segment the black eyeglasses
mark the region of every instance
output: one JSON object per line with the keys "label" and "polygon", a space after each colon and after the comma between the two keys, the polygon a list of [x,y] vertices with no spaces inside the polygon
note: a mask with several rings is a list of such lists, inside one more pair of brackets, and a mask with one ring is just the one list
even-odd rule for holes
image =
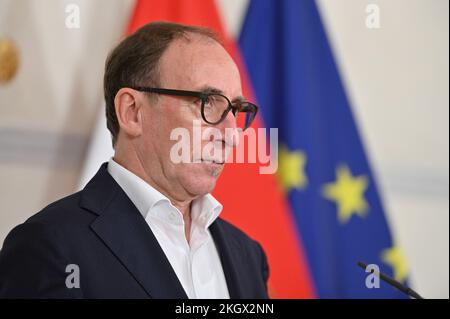
{"label": "black eyeglasses", "polygon": [[237,101],[232,103],[227,97],[219,93],[211,92],[212,93],[181,90],[159,88],[141,87],[130,87],[133,89],[139,91],[167,95],[191,97],[198,98],[201,102],[201,115],[203,120],[207,123],[212,125],[216,125],[222,122],[226,117],[230,111],[236,118],[237,127],[242,129],[244,131],[251,125],[257,113],[258,108],[255,104],[245,101]]}

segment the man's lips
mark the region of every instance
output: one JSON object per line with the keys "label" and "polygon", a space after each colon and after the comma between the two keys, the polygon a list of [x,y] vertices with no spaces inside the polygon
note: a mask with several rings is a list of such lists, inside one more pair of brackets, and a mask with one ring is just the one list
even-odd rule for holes
{"label": "man's lips", "polygon": [[223,158],[199,158],[201,159],[196,159],[192,162],[197,163],[201,163],[212,164],[223,165],[225,162]]}
{"label": "man's lips", "polygon": [[193,163],[201,163],[218,164],[222,165],[225,164],[225,159],[222,157],[204,157],[200,158],[195,158],[193,159]]}
{"label": "man's lips", "polygon": [[201,159],[202,164],[203,163],[207,163],[214,164],[223,165],[224,163],[224,161],[215,159]]}

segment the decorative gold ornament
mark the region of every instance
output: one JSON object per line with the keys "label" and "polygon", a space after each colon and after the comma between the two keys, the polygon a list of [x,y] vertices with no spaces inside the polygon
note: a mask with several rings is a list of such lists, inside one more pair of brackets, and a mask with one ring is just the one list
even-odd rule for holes
{"label": "decorative gold ornament", "polygon": [[6,38],[0,38],[0,84],[4,84],[12,80],[17,72],[19,63],[18,51],[14,43],[10,40]]}

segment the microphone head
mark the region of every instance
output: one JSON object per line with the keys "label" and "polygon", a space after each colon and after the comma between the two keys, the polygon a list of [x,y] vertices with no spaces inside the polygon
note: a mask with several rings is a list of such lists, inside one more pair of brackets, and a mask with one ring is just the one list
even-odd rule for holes
{"label": "microphone head", "polygon": [[358,261],[357,264],[358,266],[364,269],[366,269],[367,268],[367,264],[364,263],[360,261]]}

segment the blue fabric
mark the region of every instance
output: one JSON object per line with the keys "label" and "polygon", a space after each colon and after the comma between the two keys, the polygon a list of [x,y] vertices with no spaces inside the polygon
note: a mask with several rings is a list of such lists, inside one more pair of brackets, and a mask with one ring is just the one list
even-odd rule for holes
{"label": "blue fabric", "polygon": [[[310,0],[255,0],[250,3],[240,36],[239,43],[257,101],[260,106],[265,126],[278,128],[280,144],[290,152],[302,152],[306,158],[305,173],[309,182],[303,189],[291,188],[287,194],[299,235],[303,244],[317,294],[323,298],[394,298],[403,295],[383,282],[379,289],[367,289],[365,283],[366,273],[355,264],[359,261],[378,264],[382,272],[393,275],[391,267],[382,261],[381,255],[384,250],[392,247],[393,243],[380,198],[348,100],[315,2]],[[365,216],[352,215],[345,224],[338,221],[336,203],[323,195],[324,186],[336,181],[336,172],[339,167],[346,167],[353,177],[364,176],[369,183],[363,195],[369,206]]]}

